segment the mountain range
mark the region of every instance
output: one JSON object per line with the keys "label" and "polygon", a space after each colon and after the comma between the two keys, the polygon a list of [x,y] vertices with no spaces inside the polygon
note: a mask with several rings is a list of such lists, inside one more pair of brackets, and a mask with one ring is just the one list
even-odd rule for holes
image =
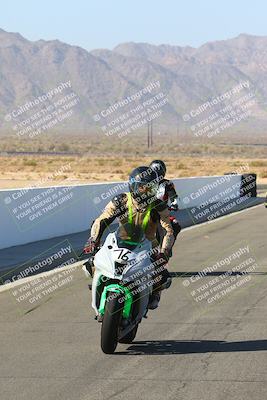
{"label": "mountain range", "polygon": [[77,132],[100,130],[100,124],[96,122],[94,116],[115,103],[141,90],[152,82],[160,81],[160,89],[168,98],[168,102],[164,107],[164,111],[156,124],[171,131],[177,128],[182,131],[188,129],[183,116],[204,103],[224,93],[244,81],[249,81],[257,99],[246,129],[254,128],[262,132],[267,124],[266,106],[267,102],[267,38],[242,34],[232,39],[207,43],[198,48],[166,45],[154,45],[143,43],[122,43],[112,50],[100,49],[90,51],[55,40],[50,41],[40,40],[32,42],[26,39],[18,33],[10,33],[0,29],[0,132],[4,133],[13,128],[12,124],[5,116],[10,115],[12,111],[46,93],[63,82],[70,81],[72,90],[78,95],[79,102],[74,109],[73,115],[58,125],[55,129]]}

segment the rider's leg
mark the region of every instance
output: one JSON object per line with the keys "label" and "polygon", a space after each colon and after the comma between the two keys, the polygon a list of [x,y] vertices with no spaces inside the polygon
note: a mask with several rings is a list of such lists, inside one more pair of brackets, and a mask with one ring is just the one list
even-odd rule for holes
{"label": "rider's leg", "polygon": [[[161,296],[161,293],[163,289],[168,289],[171,284],[171,279],[169,275],[168,270],[165,268],[166,262],[165,260],[162,260],[162,263],[155,263],[154,265],[153,284],[153,288],[148,307],[150,309],[155,309],[158,307]],[[157,261],[161,261],[159,260],[154,260],[154,262]]]}
{"label": "rider's leg", "polygon": [[[182,229],[179,223],[176,219],[175,217],[171,217],[171,224],[173,229],[174,235],[174,241],[173,246],[175,242],[177,237],[181,230]],[[172,249],[171,249],[169,254],[169,258],[173,257],[172,256]]]}
{"label": "rider's leg", "polygon": [[159,304],[161,295],[161,291],[153,291],[153,292],[150,298],[148,308],[151,310],[153,310],[157,308]]}
{"label": "rider's leg", "polygon": [[159,304],[162,290],[165,289],[169,288],[171,284],[171,278],[168,278],[162,285],[162,277],[160,277],[160,282],[156,284],[153,287],[153,291],[150,297],[148,308],[152,310],[157,308]]}
{"label": "rider's leg", "polygon": [[85,273],[85,275],[89,278],[93,278],[94,273],[95,269],[93,262],[93,258],[90,258],[84,263],[82,268]]}

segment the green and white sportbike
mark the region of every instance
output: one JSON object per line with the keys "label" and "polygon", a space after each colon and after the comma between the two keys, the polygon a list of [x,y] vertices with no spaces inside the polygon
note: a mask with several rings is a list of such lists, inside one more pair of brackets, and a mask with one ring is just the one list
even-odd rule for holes
{"label": "green and white sportbike", "polygon": [[119,228],[117,231],[109,234],[100,250],[95,255],[93,261],[95,269],[92,285],[92,306],[96,313],[96,319],[102,323],[101,330],[101,347],[103,352],[109,354],[114,353],[118,343],[131,343],[134,339],[138,330],[138,326],[144,316],[146,317],[150,297],[152,293],[153,284],[160,280],[160,276],[156,273],[151,257],[156,249],[151,249],[151,242],[145,238],[143,231],[141,231],[135,236],[134,240],[122,240]]}

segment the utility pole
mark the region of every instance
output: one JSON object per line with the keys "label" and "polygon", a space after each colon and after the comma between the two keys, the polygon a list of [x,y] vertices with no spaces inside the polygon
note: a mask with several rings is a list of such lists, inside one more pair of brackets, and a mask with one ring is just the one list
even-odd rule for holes
{"label": "utility pole", "polygon": [[148,120],[147,127],[148,131],[147,132],[147,140],[148,150],[150,147],[150,123]]}
{"label": "utility pole", "polygon": [[147,124],[148,129],[147,134],[147,138],[148,150],[151,146],[152,148],[153,142],[153,126],[152,121],[148,121],[148,126]]}
{"label": "utility pole", "polygon": [[150,123],[150,127],[151,141],[151,148],[153,145],[153,122],[151,119]]}

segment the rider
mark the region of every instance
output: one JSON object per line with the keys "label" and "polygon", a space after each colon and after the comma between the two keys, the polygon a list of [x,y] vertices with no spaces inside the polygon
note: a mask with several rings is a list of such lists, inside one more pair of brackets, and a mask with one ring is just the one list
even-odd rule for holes
{"label": "rider", "polygon": [[[134,230],[138,231],[142,228],[147,239],[151,241],[154,249],[158,244],[156,237],[157,228],[159,222],[165,232],[159,252],[157,256],[157,260],[161,260],[162,267],[167,264],[174,241],[174,234],[170,219],[169,211],[165,203],[158,201],[156,196],[158,191],[159,179],[158,174],[151,168],[142,166],[133,170],[129,178],[129,192],[120,194],[116,196],[108,203],[103,212],[94,222],[91,228],[91,235],[86,244],[84,250],[85,253],[93,253],[98,247],[102,236],[106,228],[117,218],[118,218],[122,239],[126,240],[130,238],[134,235]],[[158,287],[153,293],[149,306],[150,309],[157,308],[160,298],[160,290]],[[168,271],[165,267],[161,271],[162,281],[166,281],[169,277]]]}
{"label": "rider", "polygon": [[[159,183],[159,188],[157,198],[167,205],[165,206],[168,207],[168,203],[170,200],[170,208],[174,211],[178,211],[178,196],[173,182],[165,178],[166,172],[166,164],[161,160],[155,160],[150,163],[149,167],[156,171],[160,178]],[[181,226],[175,217],[171,216],[170,218],[172,226],[174,233],[174,237],[176,241],[177,236],[181,230]],[[160,235],[158,230],[157,237],[159,238]],[[170,251],[170,256],[172,255]]]}

